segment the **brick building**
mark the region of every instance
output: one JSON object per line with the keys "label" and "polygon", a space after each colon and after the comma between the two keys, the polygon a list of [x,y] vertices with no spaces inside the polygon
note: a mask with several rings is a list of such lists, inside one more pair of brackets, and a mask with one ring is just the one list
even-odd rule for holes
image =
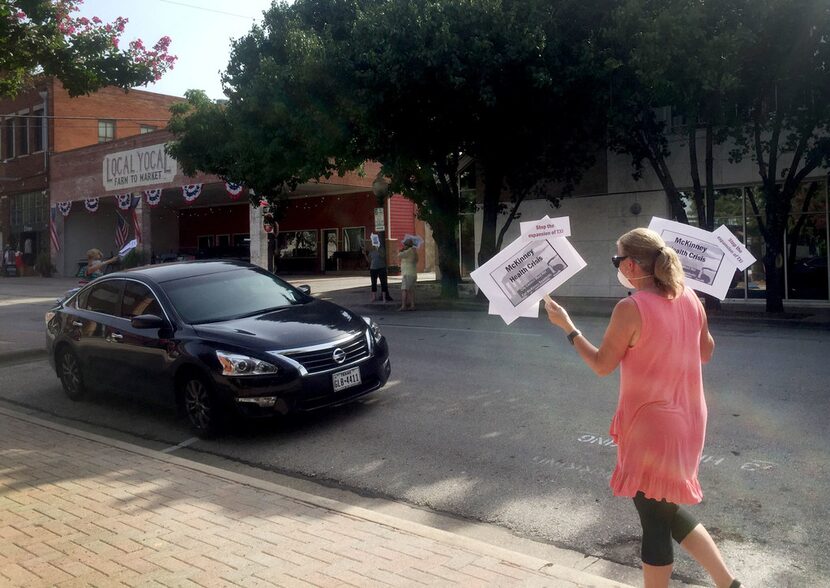
{"label": "brick building", "polygon": [[[185,177],[173,159],[164,153],[164,144],[172,138],[168,131],[160,130],[57,153],[51,159],[50,178],[51,204],[57,208],[56,229],[61,247],[53,251],[53,262],[61,275],[74,275],[86,249],[97,246],[107,254],[119,250],[115,238],[120,218],[128,221],[128,237],[139,239],[143,253],[156,262],[179,258],[231,257],[247,259],[280,272],[320,272],[358,269],[366,265],[360,250],[375,230],[375,209],[378,203],[371,186],[380,166],[367,162],[365,175],[353,173],[303,184],[290,195],[278,219],[278,230],[270,235],[265,231],[262,208],[250,206],[251,196],[245,189],[227,184],[223,179],[207,174]],[[394,262],[394,248],[406,232],[424,234],[424,224],[415,218],[415,205],[399,196],[391,196],[384,205],[384,220],[390,263]]]}
{"label": "brick building", "polygon": [[57,79],[44,79],[13,99],[0,100],[0,250],[10,246],[24,253],[25,271],[31,272],[38,254],[49,251],[49,200],[51,159],[54,154],[88,145],[108,142],[164,127],[170,115],[169,106],[181,98],[137,90],[124,91],[116,88],[105,88],[91,95],[71,98]]}

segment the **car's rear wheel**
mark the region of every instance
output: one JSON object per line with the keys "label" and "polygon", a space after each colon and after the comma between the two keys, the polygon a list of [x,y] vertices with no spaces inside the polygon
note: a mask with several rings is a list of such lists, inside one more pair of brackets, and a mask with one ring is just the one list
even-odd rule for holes
{"label": "car's rear wheel", "polygon": [[221,408],[216,400],[216,396],[208,383],[201,377],[194,375],[189,375],[182,382],[182,398],[184,409],[190,423],[191,428],[196,435],[203,438],[214,438],[222,432],[223,419],[221,412]]}
{"label": "car's rear wheel", "polygon": [[67,348],[59,352],[57,360],[58,372],[62,385],[64,391],[68,398],[74,401],[82,399],[85,395],[86,391],[80,362],[74,352]]}

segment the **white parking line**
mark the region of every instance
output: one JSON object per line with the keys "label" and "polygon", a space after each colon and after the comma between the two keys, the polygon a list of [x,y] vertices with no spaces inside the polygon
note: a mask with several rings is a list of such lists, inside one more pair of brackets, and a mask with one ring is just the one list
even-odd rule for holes
{"label": "white parking line", "polygon": [[200,440],[198,437],[192,437],[174,446],[169,447],[160,451],[163,453],[170,453],[177,450],[188,446]]}
{"label": "white parking line", "polygon": [[539,334],[524,333],[516,332],[494,331],[486,330],[466,329],[439,327],[397,324],[391,323],[380,323],[381,329],[389,327],[408,329],[420,329],[442,331],[449,331],[467,333],[477,333],[503,335],[526,337],[543,337]]}

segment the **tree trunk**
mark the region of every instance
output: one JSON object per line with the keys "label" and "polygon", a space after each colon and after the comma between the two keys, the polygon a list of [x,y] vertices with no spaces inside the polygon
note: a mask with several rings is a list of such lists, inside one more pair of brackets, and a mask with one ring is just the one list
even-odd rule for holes
{"label": "tree trunk", "polygon": [[504,175],[498,162],[485,160],[483,163],[484,167],[484,187],[481,236],[478,258],[478,266],[482,265],[488,261],[497,253],[496,246],[496,231],[502,187],[504,179]]}
{"label": "tree trunk", "polygon": [[776,247],[772,247],[768,242],[764,258],[764,262],[766,277],[766,312],[771,313],[782,313],[784,309],[783,305],[784,277],[782,253],[780,245]]}
{"label": "tree trunk", "polygon": [[453,223],[448,222],[444,214],[433,212],[432,214],[424,213],[422,218],[430,224],[436,244],[438,259],[438,267],[440,271],[441,297],[453,299],[458,297],[458,285],[460,281],[459,248],[456,227]]}

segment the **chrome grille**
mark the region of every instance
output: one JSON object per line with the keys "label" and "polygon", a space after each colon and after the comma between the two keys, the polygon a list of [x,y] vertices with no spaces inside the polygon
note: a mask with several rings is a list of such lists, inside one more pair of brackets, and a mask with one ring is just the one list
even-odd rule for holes
{"label": "chrome grille", "polygon": [[[343,367],[366,358],[370,355],[365,334],[361,333],[349,340],[340,342],[329,346],[308,351],[290,351],[282,352],[283,355],[299,363],[311,374],[323,372]],[[338,348],[345,352],[345,360],[338,364],[333,357],[334,350]]]}

